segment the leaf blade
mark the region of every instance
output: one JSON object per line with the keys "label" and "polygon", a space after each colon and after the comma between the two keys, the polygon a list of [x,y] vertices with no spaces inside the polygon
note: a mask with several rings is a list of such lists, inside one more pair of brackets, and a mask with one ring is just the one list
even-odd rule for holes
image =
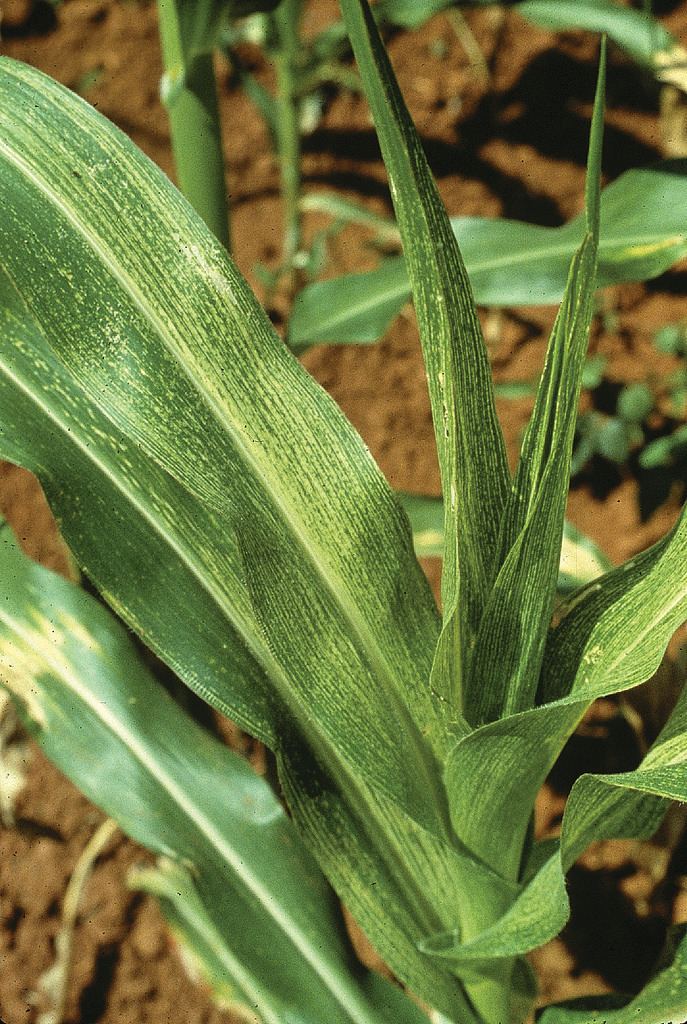
{"label": "leaf blade", "polygon": [[[74,585],[29,561],[20,551],[4,526],[0,531],[0,557],[5,573],[7,599],[0,610],[0,679],[19,704],[24,721],[50,758],[92,799],[116,819],[124,831],[152,850],[192,867],[202,900],[222,938],[278,1011],[278,1019],[294,1011],[296,1020],[318,1022],[323,1005],[341,1022],[381,1020],[359,988],[337,929],[336,912],[319,872],[306,855],[275,796],[249,766],[187,717],[141,664],[127,634],[106,610]],[[280,951],[275,963],[260,953],[260,943]]]}
{"label": "leaf blade", "polygon": [[[413,292],[427,374],[445,503],[446,526],[442,580],[443,628],[432,674],[432,685],[454,714],[461,714],[461,683],[463,654],[469,648],[493,570],[491,562],[509,479],[503,436],[496,415],[490,367],[465,268],[447,216],[367,3],[342,0],[341,7],[373,115],[391,187]],[[457,527],[460,507],[461,529]]]}
{"label": "leaf blade", "polygon": [[[628,170],[602,191],[598,286],[647,280],[662,273],[687,253],[687,239],[678,212],[687,200],[687,163],[683,160],[666,160],[650,167]],[[490,306],[537,305],[557,304],[562,300],[569,265],[580,238],[581,220],[580,216],[557,228],[504,219],[459,217],[452,219],[453,230],[458,238],[477,304]],[[383,260],[373,272],[344,276],[306,286],[296,298],[289,325],[289,341],[297,351],[316,343],[365,344],[379,339],[411,294],[403,260],[394,257]]]}
{"label": "leaf blade", "polygon": [[[445,813],[434,787],[433,756],[421,734],[437,736],[435,709],[416,669],[430,660],[436,629],[434,604],[412,554],[406,524],[377,468],[340,412],[284,350],[236,269],[163,176],[120,134],[84,104],[42,75],[3,59],[0,116],[3,126],[0,184],[7,213],[2,253],[9,313],[8,388],[17,389],[12,361],[25,354],[27,331],[47,364],[52,349],[62,363],[59,387],[51,391],[37,366],[23,367],[35,403],[60,403],[63,425],[71,403],[82,403],[84,416],[97,421],[81,423],[81,456],[118,443],[127,454],[109,460],[145,495],[150,480],[182,503],[186,521],[201,512],[205,589],[225,588],[224,609],[235,637],[269,679],[288,722],[293,722],[342,766],[351,753],[350,774],[368,770],[440,830]],[[142,625],[127,609],[132,595],[112,556],[91,535],[88,547],[108,596],[135,627]],[[279,553],[281,570],[267,596],[245,586],[245,560],[270,551]],[[302,584],[305,606],[314,604],[329,658],[320,659],[293,593]],[[189,657],[167,616],[164,651],[194,686],[199,682],[182,663]],[[403,780],[396,731],[407,736],[405,756],[414,749],[423,786]],[[83,539],[73,525],[75,514],[57,484],[51,488],[78,556]],[[28,463],[37,463],[34,438],[10,439],[6,446]],[[264,610],[255,604],[272,597],[279,602],[279,619],[265,638]],[[42,477],[57,476],[46,437],[53,426],[43,424]],[[341,752],[332,701],[353,726]],[[215,700],[229,710],[235,699],[225,676]],[[379,585],[372,589],[359,569],[361,556],[368,559]],[[143,635],[154,643],[161,625],[149,617]],[[381,770],[384,748],[399,762],[392,771]],[[376,691],[380,706],[371,713],[370,699]],[[22,427],[8,422],[5,437]]]}

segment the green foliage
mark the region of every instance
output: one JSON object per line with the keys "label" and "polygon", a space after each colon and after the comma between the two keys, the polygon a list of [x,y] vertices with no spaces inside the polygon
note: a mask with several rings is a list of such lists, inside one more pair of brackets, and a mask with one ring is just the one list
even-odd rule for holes
{"label": "green foliage", "polygon": [[[626,172],[602,192],[597,286],[649,279],[665,271],[687,253],[687,240],[681,212],[687,199],[687,161],[669,160],[649,167]],[[502,219],[454,218],[451,224],[459,242],[477,304],[490,306],[537,305],[561,302],[566,284],[568,265],[575,252],[583,226],[582,214],[561,227],[553,228]],[[411,295],[405,263],[401,256],[384,259],[375,270],[362,274],[353,274],[307,286],[297,297],[289,323],[289,344],[298,352],[317,342],[368,343],[378,340]]]}
{"label": "green foliage", "polygon": [[[672,83],[683,90],[687,89],[687,76],[685,72],[686,51],[663,25],[646,10],[638,10],[626,5],[620,0],[506,0],[506,5],[516,11],[525,19],[542,27],[557,30],[579,29],[604,34],[633,60],[653,73],[659,82]],[[453,6],[474,7],[493,6],[494,0],[423,0],[377,0],[376,9],[378,18],[406,28],[417,28],[434,15]]]}
{"label": "green foliage", "polygon": [[[591,539],[582,533],[566,520],[564,524],[557,588],[560,594],[567,593],[591,581],[611,569],[612,565]],[[403,493],[399,496],[410,521],[416,554],[420,557],[440,557],[443,551],[444,537],[443,499]]]}
{"label": "green foliage", "polygon": [[[331,899],[311,855],[398,978],[437,1013],[461,1024],[522,1024],[536,992],[524,954],[560,932],[569,914],[564,875],[588,843],[607,836],[650,836],[671,799],[686,800],[687,702],[683,696],[641,764],[632,773],[580,777],[567,804],[560,841],[532,841],[535,794],[591,701],[644,682],[656,668],[674,631],[687,617],[687,517],[661,543],[556,601],[577,410],[595,291],[601,215],[599,184],[605,59],[594,104],[584,214],[568,231],[561,260],[572,260],[559,288],[562,300],[515,474],[508,471],[488,357],[465,264],[367,2],[342,0],[342,11],[383,150],[419,326],[441,471],[443,503],[441,617],[415,558],[407,516],[351,425],[281,342],[224,249],[161,173],[100,115],[38,71],[0,60],[0,270],[0,454],[38,474],[76,558],[112,608],[191,688],[273,748],[289,819],[261,780],[184,716],[134,659],[129,639],[100,606],[7,548],[7,599],[0,609],[3,678],[47,752],[132,835],[181,866],[208,916],[201,919],[190,889],[183,908],[167,898],[168,913],[215,973],[269,1022],[418,1020],[415,1004],[350,965]],[[682,954],[675,950],[645,998],[657,1015],[671,1013]],[[622,397],[622,413],[635,425],[644,405],[636,388]],[[685,235],[672,224],[658,248],[681,253]],[[169,871],[141,883],[169,895]]]}
{"label": "green foliage", "polygon": [[57,766],[134,839],[173,862],[156,873],[137,873],[136,884],[160,895],[208,971],[223,969],[224,995],[257,1011],[264,1024],[280,1024],[285,1018],[301,1024],[317,1024],[323,1017],[341,1024],[391,1024],[400,1018],[416,1024],[420,1015],[381,981],[353,968],[341,932],[336,903],[269,786],[245,762],[191,720],[142,665],[125,630],[103,606],[74,585],[31,562],[17,547],[5,524],[0,529],[0,559],[5,587],[0,613],[0,680],[14,697],[25,724]]}

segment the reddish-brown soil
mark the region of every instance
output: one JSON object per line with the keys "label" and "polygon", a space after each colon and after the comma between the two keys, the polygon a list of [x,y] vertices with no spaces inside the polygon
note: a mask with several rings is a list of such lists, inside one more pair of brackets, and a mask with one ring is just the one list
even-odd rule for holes
{"label": "reddish-brown soil", "polygon": [[[557,37],[523,24],[515,13],[471,12],[469,20],[491,70],[488,87],[474,70],[444,16],[412,35],[395,34],[391,54],[451,214],[506,215],[556,225],[581,209],[585,140],[595,73],[594,44],[588,36],[570,33]],[[682,874],[687,872],[687,854],[676,844],[682,822],[676,819],[653,844],[602,843],[587,853],[570,877],[574,916],[566,935],[533,956],[546,1001],[594,991],[636,988],[650,967],[668,920],[687,920]],[[216,1024],[227,1020],[187,978],[152,901],[126,891],[126,869],[145,854],[120,836],[109,843],[87,887],[77,932],[66,1019],[71,1024]],[[158,100],[159,58],[154,4],[69,0],[58,7],[6,0],[2,52],[33,64],[84,94],[168,172],[172,172],[165,116]],[[52,963],[62,895],[74,864],[101,817],[32,747],[26,786],[17,802],[15,827],[0,829],[0,1015],[7,1024],[35,1021],[41,1006],[34,997],[40,976]],[[350,416],[394,487],[438,494],[439,482],[423,369],[412,316],[402,316],[383,342],[371,348],[320,348],[307,353],[303,362]],[[278,168],[265,130],[248,101],[221,73],[236,259],[259,292],[253,269],[258,261],[275,266],[281,249]],[[307,188],[332,187],[382,213],[390,210],[383,169],[364,102],[342,94],[333,101],[319,129],[305,141],[304,170]],[[596,323],[591,347],[607,356],[610,382],[638,381],[657,366],[650,339],[655,328],[686,317],[684,269],[679,268],[648,286],[616,287],[606,297],[606,329]],[[677,484],[657,510],[642,521],[637,473],[595,465],[577,484],[570,498],[569,516],[618,562],[660,537],[674,520],[680,495]],[[650,85],[614,53],[611,67],[604,172],[608,179],[663,155],[657,97]],[[603,701],[590,716],[538,802],[539,829],[555,828],[571,781],[580,771],[629,768],[638,751],[633,715]],[[7,467],[0,475],[0,506],[33,556],[64,572],[69,564],[38,488],[25,474]],[[487,318],[497,380],[530,378],[539,366],[553,310],[521,309]],[[334,241],[329,273],[371,265],[374,259],[361,229],[349,228]],[[524,401],[499,404],[512,458],[530,406]],[[677,36],[687,40],[687,2],[656,4]],[[312,30],[336,15],[334,0],[317,0],[308,6],[307,25]],[[313,233],[325,221],[311,214],[305,228]],[[275,317],[285,312],[285,296],[276,297]],[[247,54],[268,81],[257,54]],[[437,564],[427,565],[431,579],[437,583]]]}

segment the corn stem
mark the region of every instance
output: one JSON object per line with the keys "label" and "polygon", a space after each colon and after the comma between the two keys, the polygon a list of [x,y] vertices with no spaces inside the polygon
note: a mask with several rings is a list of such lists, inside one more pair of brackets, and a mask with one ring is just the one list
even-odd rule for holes
{"label": "corn stem", "polygon": [[223,149],[213,57],[211,52],[189,53],[188,41],[183,37],[179,0],[158,0],[159,26],[164,68],[161,96],[167,110],[178,185],[185,196],[210,229],[226,248],[230,249],[229,206],[227,198]]}
{"label": "corn stem", "polygon": [[277,44],[275,59],[277,76],[277,101],[278,113],[277,142],[279,155],[284,223],[282,261],[285,273],[292,274],[295,260],[301,244],[301,216],[299,203],[301,188],[301,148],[299,114],[299,98],[296,69],[300,47],[299,28],[301,9],[301,0],[283,0],[272,16]]}

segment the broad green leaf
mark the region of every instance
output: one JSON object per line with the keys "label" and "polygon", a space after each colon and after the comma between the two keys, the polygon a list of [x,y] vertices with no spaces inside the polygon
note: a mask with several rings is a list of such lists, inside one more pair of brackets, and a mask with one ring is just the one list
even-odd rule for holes
{"label": "broad green leaf", "polygon": [[[557,588],[559,593],[568,594],[612,569],[612,564],[598,546],[587,536],[566,519],[564,525]],[[399,497],[410,521],[416,554],[420,557],[440,557],[443,549],[443,503],[441,498],[399,492]]]}
{"label": "broad green leaf", "polygon": [[364,778],[430,828],[442,832],[446,812],[431,751],[422,734],[442,741],[426,680],[437,634],[434,603],[414,557],[407,521],[365,447],[338,409],[284,348],[233,264],[165,177],[125,137],[86,104],[34,70],[4,59],[0,63],[0,191],[4,213],[0,230],[0,288],[3,310],[1,451],[39,475],[77,558],[125,620],[200,694],[275,747],[294,731],[354,790]]}
{"label": "broad green leaf", "polygon": [[[687,202],[687,160],[667,160],[650,167],[627,171],[602,191],[598,273],[597,286],[645,280],[662,273],[687,254],[687,238],[681,213]],[[582,215],[560,227],[547,227],[504,219],[456,218],[452,220],[477,303],[488,306],[556,304],[562,300],[569,266],[584,228]],[[411,295],[404,259],[393,256],[382,261],[377,269],[363,274],[352,274],[306,286],[297,296],[289,323],[289,343],[297,351],[318,343],[370,343],[380,338]]]}
{"label": "broad green leaf", "polygon": [[[259,1018],[261,1024],[282,1024],[282,1017],[274,1017],[275,1005],[270,993],[259,987],[258,981],[234,955],[230,946],[217,928],[199,896],[191,875],[185,866],[162,857],[155,866],[134,867],[128,874],[127,883],[131,888],[148,893],[156,898],[194,974],[199,975],[211,990],[214,1000],[220,1008],[237,1011],[242,1020],[247,1009]],[[366,993],[372,1007],[379,1010],[384,1021],[401,1021],[405,1024],[426,1024],[426,1016],[411,1003],[402,991],[371,972],[358,972],[360,985]]]}
{"label": "broad green leaf", "polygon": [[180,952],[192,977],[201,980],[210,990],[214,1002],[222,1009],[233,1010],[239,1015],[264,1024],[280,1024],[274,1014],[269,994],[265,995],[245,965],[238,961],[207,913],[193,883],[193,878],[188,868],[168,858],[161,857],[155,866],[148,865],[135,867],[128,872],[127,881],[129,888],[155,897],[180,948]]}
{"label": "broad green leaf", "polygon": [[367,2],[342,0],[341,7],[374,119],[389,179],[415,304],[429,388],[442,481],[446,516],[442,584],[443,628],[432,673],[432,687],[446,702],[450,714],[457,718],[462,712],[461,683],[466,652],[470,651],[496,567],[494,563],[500,519],[509,487],[509,475],[503,438],[496,415],[489,360],[465,267],[416,131],[406,107]]}
{"label": "broad green leaf", "polygon": [[651,979],[638,995],[631,997],[607,996],[589,997],[547,1007],[538,1020],[538,1024],[667,1024],[680,1022],[687,1013],[687,938],[685,926],[673,928],[669,936],[664,957]]}
{"label": "broad green leaf", "polygon": [[605,49],[603,45],[590,137],[586,195],[586,227],[584,239],[572,262],[566,291],[552,333],[532,415],[524,437],[518,465],[501,523],[497,577],[490,592],[476,639],[476,647],[465,689],[466,718],[477,725],[532,707],[535,699],[544,650],[555,599],[581,383],[593,309],[599,229],[599,191],[605,86]]}
{"label": "broad green leaf", "polygon": [[[5,586],[0,611],[0,682],[14,696],[26,725],[55,764],[135,840],[191,870],[202,905],[213,921],[209,939],[233,965],[231,978],[242,972],[241,993],[259,1006],[265,1024],[281,1024],[285,1019],[303,1024],[318,1024],[324,1018],[345,1024],[390,1024],[398,1018],[368,998],[342,937],[336,904],[269,786],[241,759],[190,719],[142,665],[125,630],[98,602],[72,584],[33,563],[21,553],[5,525],[0,532],[0,558]],[[408,1019],[418,1024],[414,1007],[408,1006]]]}

